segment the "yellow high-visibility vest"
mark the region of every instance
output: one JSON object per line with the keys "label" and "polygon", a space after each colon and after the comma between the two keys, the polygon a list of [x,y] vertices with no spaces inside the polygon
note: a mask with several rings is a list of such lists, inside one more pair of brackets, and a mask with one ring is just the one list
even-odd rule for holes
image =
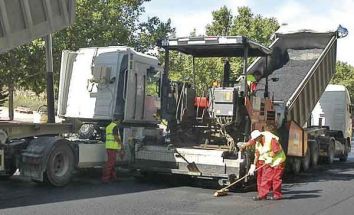
{"label": "yellow high-visibility vest", "polygon": [[253,74],[248,74],[250,75],[246,75],[246,80],[249,87],[251,84],[251,83],[256,82],[256,78],[255,77]]}
{"label": "yellow high-visibility vest", "polygon": [[270,156],[270,153],[272,150],[271,142],[273,138],[277,140],[278,141],[279,139],[280,138],[270,132],[266,131],[265,132],[261,132],[265,139],[265,141],[264,145],[258,142],[256,144],[256,150],[260,153],[259,160],[262,160],[269,164],[273,167],[285,162],[286,158],[285,154],[280,144],[281,151],[279,152],[273,157]]}
{"label": "yellow high-visibility vest", "polygon": [[119,137],[119,141],[117,142],[114,137],[113,132],[114,127],[117,126],[118,128],[118,125],[116,123],[112,122],[106,127],[106,138],[105,145],[106,149],[113,149],[117,150],[121,149],[121,144],[120,139]]}

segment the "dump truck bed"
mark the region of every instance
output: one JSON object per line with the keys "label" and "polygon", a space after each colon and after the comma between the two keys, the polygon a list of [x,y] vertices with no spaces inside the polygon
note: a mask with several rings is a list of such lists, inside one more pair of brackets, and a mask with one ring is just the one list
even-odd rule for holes
{"label": "dump truck bed", "polygon": [[62,29],[74,23],[75,15],[75,0],[66,0],[48,1],[44,0],[28,1],[10,0],[12,1],[0,1],[1,12],[0,21],[0,53],[3,53],[7,51],[29,42],[37,38],[39,38]]}
{"label": "dump truck bed", "polygon": [[253,73],[258,70],[264,74],[263,78],[258,82],[256,94],[258,96],[263,97],[266,83],[265,74],[269,72],[268,83],[269,96],[274,98],[276,102],[284,102],[288,110],[288,120],[293,120],[301,126],[305,124],[313,109],[335,72],[336,54],[336,42],[337,38],[335,32],[322,33],[300,32],[287,34],[277,34],[277,38],[271,46],[273,50],[272,56],[266,61],[264,57],[258,59],[248,68],[248,73]]}
{"label": "dump truck bed", "polygon": [[[288,49],[289,60],[284,66],[279,69],[275,70],[268,78],[269,82],[269,87],[268,89],[271,97],[276,101],[288,101],[309,72],[311,68],[315,63],[318,57],[323,50],[321,49],[297,50],[292,49]],[[264,95],[265,83],[265,77],[258,82],[256,94],[258,97],[262,97]]]}

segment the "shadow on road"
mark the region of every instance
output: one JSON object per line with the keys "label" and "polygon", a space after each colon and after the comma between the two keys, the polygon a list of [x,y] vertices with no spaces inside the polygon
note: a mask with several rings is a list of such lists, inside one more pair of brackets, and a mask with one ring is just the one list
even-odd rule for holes
{"label": "shadow on road", "polygon": [[348,181],[353,180],[354,176],[354,160],[349,160],[351,161],[344,162],[336,161],[332,164],[322,164],[314,168],[312,168],[308,171],[307,172],[303,172],[297,175],[289,174],[284,176],[284,182],[287,183],[294,183],[315,182],[331,180],[344,181]]}
{"label": "shadow on road", "polygon": [[[205,187],[210,189],[214,189],[215,181],[210,184],[208,182],[205,184],[200,181],[188,180],[184,177],[167,177],[159,175],[155,175],[147,180],[135,180],[130,173],[118,174],[121,179],[117,182],[106,184],[102,184],[100,180],[101,170],[95,170],[91,171],[85,171],[76,176],[72,182],[68,186],[59,188],[37,184],[19,176],[14,176],[9,181],[0,181],[0,209],[19,207],[76,200],[86,199],[135,193],[166,189],[179,186],[192,186]],[[285,199],[304,199],[317,198],[321,196],[322,190],[299,190],[293,189],[299,185],[305,183],[325,181],[349,181],[354,179],[354,158],[344,163],[338,161],[330,165],[321,165],[307,172],[296,175],[287,175],[284,179],[283,191]],[[255,186],[251,187],[250,191],[255,191]],[[242,192],[241,189],[236,189],[235,192]]]}
{"label": "shadow on road", "polygon": [[59,202],[93,198],[142,192],[169,188],[174,186],[169,183],[158,183],[155,181],[151,181],[148,183],[137,182],[131,174],[125,174],[120,177],[118,181],[106,184],[101,183],[100,177],[102,173],[94,170],[92,171],[86,171],[76,176],[70,184],[64,187],[53,187],[49,185],[33,183],[27,179],[20,176],[14,176],[6,181],[0,181],[0,209],[19,207]]}
{"label": "shadow on road", "polygon": [[291,191],[289,187],[288,189],[284,188],[283,191],[284,199],[300,199],[317,198],[321,196],[318,194],[322,192],[322,190],[295,190]]}

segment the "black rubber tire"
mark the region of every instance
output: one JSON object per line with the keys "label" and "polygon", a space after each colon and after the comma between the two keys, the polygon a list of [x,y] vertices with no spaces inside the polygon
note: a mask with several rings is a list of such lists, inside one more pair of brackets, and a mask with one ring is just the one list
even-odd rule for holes
{"label": "black rubber tire", "polygon": [[7,171],[6,175],[0,175],[0,181],[8,180],[12,175],[13,177],[13,175],[16,171],[16,169],[12,169],[8,171]]}
{"label": "black rubber tire", "polygon": [[301,161],[302,170],[305,172],[309,170],[310,169],[311,161],[311,155],[310,150],[308,147],[306,154],[305,153],[305,157],[302,158]]}
{"label": "black rubber tire", "polygon": [[47,107],[47,105],[42,105],[37,108],[37,112],[42,113],[47,113],[48,112]]}
{"label": "black rubber tire", "polygon": [[249,151],[246,151],[242,153],[241,157],[244,161],[243,162],[240,166],[239,175],[239,177],[242,177],[247,174],[252,163],[251,162],[251,156]]}
{"label": "black rubber tire", "polygon": [[334,142],[331,140],[329,143],[328,148],[327,157],[325,157],[325,159],[326,163],[331,164],[334,162],[335,153]]}
{"label": "black rubber tire", "polygon": [[0,175],[0,180],[7,180],[15,173],[17,169],[16,164],[14,160],[6,160],[5,162],[5,166],[7,163],[6,170],[6,174],[4,175]]}
{"label": "black rubber tire", "polygon": [[319,146],[317,141],[315,140],[311,141],[309,141],[310,145],[309,143],[310,149],[311,165],[312,167],[316,167],[318,165],[319,161]]}
{"label": "black rubber tire", "polygon": [[346,162],[348,158],[348,154],[350,153],[349,149],[350,151],[350,147],[351,146],[347,145],[351,143],[346,142],[344,148],[345,148],[344,150],[344,154],[341,155],[339,159],[341,162]]}
{"label": "black rubber tire", "polygon": [[66,143],[60,143],[56,145],[55,145],[53,149],[50,153],[49,157],[47,161],[47,166],[46,170],[45,175],[46,182],[54,186],[58,186],[58,187],[67,185],[71,180],[73,175],[74,169],[74,155],[73,151],[70,146]]}
{"label": "black rubber tire", "polygon": [[294,175],[298,175],[300,173],[301,169],[301,158],[299,158],[293,157],[291,160],[291,166],[292,172]]}

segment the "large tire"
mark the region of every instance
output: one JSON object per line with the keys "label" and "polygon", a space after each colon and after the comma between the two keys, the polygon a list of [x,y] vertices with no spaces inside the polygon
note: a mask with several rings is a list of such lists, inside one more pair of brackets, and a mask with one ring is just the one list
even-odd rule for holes
{"label": "large tire", "polygon": [[326,163],[331,164],[334,162],[335,152],[335,146],[333,141],[331,140],[330,139],[327,151],[327,157],[325,157]]}
{"label": "large tire", "polygon": [[45,178],[48,183],[55,186],[64,186],[70,182],[73,175],[74,167],[74,155],[73,151],[70,146],[66,143],[60,143],[56,145],[55,145],[53,149],[50,153],[47,163],[47,166],[45,174]]}
{"label": "large tire", "polygon": [[5,161],[5,165],[6,173],[4,175],[0,175],[0,180],[6,180],[10,178],[16,171],[17,170],[16,163],[14,159],[6,159]]}
{"label": "large tire", "polygon": [[312,141],[309,141],[310,150],[311,164],[312,167],[316,167],[318,164],[320,155],[319,157],[319,146],[317,141],[315,140]]}
{"label": "large tire", "polygon": [[241,154],[243,155],[241,157],[244,161],[240,166],[239,178],[240,177],[242,177],[246,175],[247,174],[252,163],[251,162],[251,156],[249,151],[245,151],[245,152]]}
{"label": "large tire", "polygon": [[342,162],[346,162],[348,158],[348,154],[350,153],[350,144],[349,146],[350,142],[349,144],[346,140],[344,148],[344,153],[340,156],[339,160]]}
{"label": "large tire", "polygon": [[310,149],[308,147],[306,154],[304,155],[306,156],[301,159],[302,169],[304,172],[308,171],[310,169],[311,159]]}
{"label": "large tire", "polygon": [[300,173],[301,169],[301,158],[293,157],[291,160],[291,168],[292,172],[294,175],[298,175]]}

